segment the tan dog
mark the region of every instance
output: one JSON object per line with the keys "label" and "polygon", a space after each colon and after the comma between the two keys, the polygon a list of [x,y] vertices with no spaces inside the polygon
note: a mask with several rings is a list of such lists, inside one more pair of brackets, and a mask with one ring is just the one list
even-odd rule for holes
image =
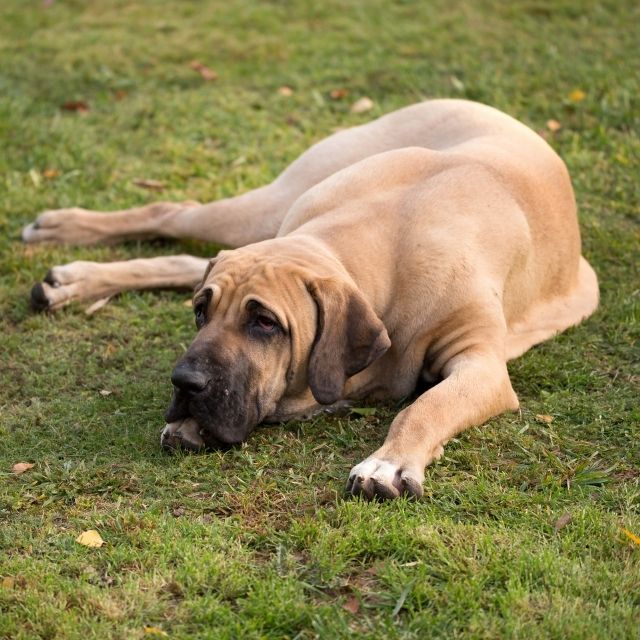
{"label": "tan dog", "polygon": [[442,454],[444,443],[461,431],[518,406],[505,362],[593,313],[598,303],[597,278],[582,256],[573,191],[565,165],[541,137],[513,119],[489,107],[459,100],[434,100],[402,109],[363,126],[341,131],[310,148],[270,185],[238,197],[205,205],[163,203],[107,214],[75,209],[46,212],[23,231],[23,240],[86,243],[155,236],[200,238],[243,248],[222,252],[211,261],[182,256],[104,264],[77,262],[55,268],[31,292],[35,307],[54,309],[74,300],[108,296],[124,289],[197,285],[194,307],[199,333],[173,372],[174,396],[162,437],[165,446],[201,447],[243,441],[258,423],[305,416],[363,396],[391,400],[409,395],[421,377],[433,386],[395,417],[383,446],[350,471],[348,492],[388,498],[404,494],[421,495],[425,466]]}

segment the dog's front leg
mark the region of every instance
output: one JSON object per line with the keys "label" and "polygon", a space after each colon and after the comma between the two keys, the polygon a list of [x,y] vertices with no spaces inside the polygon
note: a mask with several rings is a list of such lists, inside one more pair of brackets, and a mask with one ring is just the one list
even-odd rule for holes
{"label": "dog's front leg", "polygon": [[192,289],[201,279],[210,261],[205,259],[188,255],[177,255],[160,257],[136,259],[118,262],[104,263],[78,261],[63,265],[56,266],[50,269],[44,280],[35,284],[31,292],[31,302],[34,309],[40,311],[52,311],[75,301],[84,301],[109,297],[124,291],[167,288],[184,289]]}
{"label": "dog's front leg", "polygon": [[387,437],[381,448],[351,470],[347,486],[347,493],[368,497],[393,498],[403,494],[419,497],[423,494],[422,484],[425,466],[441,456],[447,441],[468,427],[481,424],[493,416],[508,410],[518,409],[518,399],[511,386],[505,362],[491,352],[467,351],[451,360],[444,368],[442,381],[422,395],[411,405],[398,414],[391,426]]}

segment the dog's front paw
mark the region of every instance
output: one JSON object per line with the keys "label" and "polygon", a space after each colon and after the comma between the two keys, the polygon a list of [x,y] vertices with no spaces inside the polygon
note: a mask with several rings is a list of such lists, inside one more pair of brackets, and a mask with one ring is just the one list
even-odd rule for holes
{"label": "dog's front paw", "polygon": [[160,443],[163,448],[170,451],[179,450],[201,451],[205,449],[205,442],[200,434],[200,428],[196,421],[191,418],[186,419],[171,423],[166,425],[161,433]]}
{"label": "dog's front paw", "polygon": [[422,497],[423,493],[422,483],[424,479],[424,474],[398,463],[372,456],[359,464],[353,467],[350,473],[346,488],[347,493],[356,496],[360,495],[368,499],[380,498],[385,499],[391,499],[404,495],[417,498]]}
{"label": "dog's front paw", "polygon": [[84,261],[78,261],[68,264],[51,268],[42,282],[35,283],[31,291],[31,306],[36,311],[53,311],[72,302],[108,297],[116,292],[107,286],[100,276],[106,267],[102,264]]}

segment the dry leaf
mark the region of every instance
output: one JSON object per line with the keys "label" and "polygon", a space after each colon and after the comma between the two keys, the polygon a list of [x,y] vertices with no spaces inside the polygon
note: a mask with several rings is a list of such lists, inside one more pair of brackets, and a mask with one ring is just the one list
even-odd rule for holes
{"label": "dry leaf", "polygon": [[147,635],[155,635],[164,637],[168,637],[168,634],[164,631],[158,627],[152,626],[145,626],[144,629],[144,634]]}
{"label": "dry leaf", "polygon": [[13,465],[12,470],[15,475],[19,475],[31,469],[35,466],[33,463],[21,462]]}
{"label": "dry leaf", "polygon": [[464,92],[465,88],[465,86],[462,80],[455,76],[450,76],[450,81],[452,86],[455,90],[460,92]]}
{"label": "dry leaf", "polygon": [[75,540],[80,544],[92,548],[98,548],[105,544],[105,542],[100,535],[96,530],[87,530],[79,535]]}
{"label": "dry leaf", "polygon": [[113,96],[116,101],[120,101],[127,97],[128,93],[121,89],[117,89],[113,94]]}
{"label": "dry leaf", "polygon": [[555,133],[555,132],[559,131],[562,127],[561,123],[554,119],[550,119],[546,122],[546,126],[550,131]]}
{"label": "dry leaf", "polygon": [[110,301],[110,296],[106,297],[98,300],[91,305],[85,309],[85,314],[89,317],[105,306]]}
{"label": "dry leaf", "polygon": [[536,418],[537,421],[548,424],[552,423],[554,419],[551,415],[545,414],[536,414],[535,418]]}
{"label": "dry leaf", "polygon": [[568,96],[569,100],[575,103],[583,101],[586,97],[586,93],[583,91],[579,89],[574,89]]}
{"label": "dry leaf", "polygon": [[37,170],[33,168],[29,170],[29,176],[31,180],[35,187],[39,187],[41,183],[41,178],[40,174]]}
{"label": "dry leaf", "polygon": [[342,99],[348,95],[349,91],[345,88],[339,88],[331,90],[329,94],[331,99],[335,100],[339,100]]}
{"label": "dry leaf", "polygon": [[193,60],[189,65],[190,68],[198,72],[204,80],[210,81],[217,80],[218,74],[213,70],[208,67],[197,60]]}
{"label": "dry leaf", "polygon": [[187,299],[183,304],[183,306],[191,308],[193,306],[192,301],[192,299]]}
{"label": "dry leaf", "polygon": [[288,86],[283,86],[279,87],[278,92],[279,94],[285,97],[289,97],[293,95],[293,93],[294,93],[292,88]]}
{"label": "dry leaf", "polygon": [[24,246],[21,247],[21,253],[23,257],[27,258],[31,258],[38,253],[37,245],[36,243]]}
{"label": "dry leaf", "polygon": [[13,577],[9,576],[6,576],[2,578],[2,583],[1,581],[2,588],[7,589],[12,589],[14,586],[15,581]]}
{"label": "dry leaf", "polygon": [[58,170],[54,169],[45,169],[42,173],[43,177],[47,179],[52,179],[58,177],[60,174]]}
{"label": "dry leaf", "polygon": [[109,358],[117,351],[117,347],[112,343],[108,343],[104,350],[103,351],[102,357],[105,358]]}
{"label": "dry leaf", "polygon": [[635,544],[640,545],[640,537],[639,537],[630,531],[625,528],[621,528],[622,532],[631,540],[632,540]]}
{"label": "dry leaf", "polygon": [[107,397],[109,396],[113,393],[111,390],[103,389],[99,392],[103,397]]}
{"label": "dry leaf", "polygon": [[350,111],[355,114],[359,114],[368,111],[373,108],[374,104],[372,100],[367,97],[363,97],[358,100],[352,104]]}
{"label": "dry leaf", "polygon": [[568,513],[564,513],[563,515],[558,518],[554,525],[555,532],[559,531],[569,524],[572,520],[572,516]]}
{"label": "dry leaf", "polygon": [[165,184],[157,180],[149,179],[135,179],[131,182],[136,186],[150,190],[160,191],[165,188]]}
{"label": "dry leaf", "polygon": [[90,108],[88,103],[85,101],[80,100],[76,101],[67,101],[61,105],[61,109],[69,111],[79,112],[83,113],[84,112],[88,112]]}
{"label": "dry leaf", "polygon": [[346,602],[343,606],[343,609],[347,611],[352,614],[358,613],[360,606],[359,599],[354,596],[350,596]]}
{"label": "dry leaf", "polygon": [[203,79],[210,81],[217,80],[218,74],[213,70],[205,66],[203,66],[198,70]]}

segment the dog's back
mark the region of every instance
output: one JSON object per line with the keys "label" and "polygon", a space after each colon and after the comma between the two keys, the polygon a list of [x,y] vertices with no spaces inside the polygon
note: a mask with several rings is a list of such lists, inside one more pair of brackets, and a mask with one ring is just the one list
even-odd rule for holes
{"label": "dog's back", "polygon": [[[278,234],[312,233],[327,240],[351,274],[374,300],[380,296],[380,280],[402,270],[413,287],[428,289],[441,313],[445,308],[435,292],[450,298],[447,282],[461,278],[460,270],[481,271],[487,287],[496,289],[510,332],[518,335],[507,351],[510,358],[589,315],[597,307],[598,293],[596,277],[581,255],[574,195],[566,166],[550,146],[529,128],[492,107],[461,100],[435,100],[407,107],[372,122],[337,134],[343,145],[349,143],[352,157],[363,157],[318,183],[294,202]],[[401,256],[401,262],[386,262],[382,252],[374,270],[362,266],[346,240],[356,234],[362,244],[370,246],[396,244],[397,250],[388,255]],[[308,154],[328,154],[333,143],[331,138],[312,149]],[[378,308],[387,308],[393,301],[379,299]]]}

